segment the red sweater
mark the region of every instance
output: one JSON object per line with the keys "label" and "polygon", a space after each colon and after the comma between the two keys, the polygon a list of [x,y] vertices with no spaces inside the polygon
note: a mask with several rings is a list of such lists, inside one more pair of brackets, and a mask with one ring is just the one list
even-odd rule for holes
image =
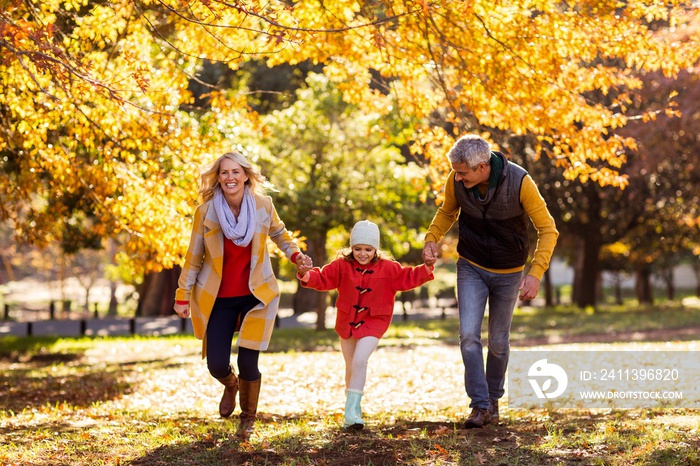
{"label": "red sweater", "polygon": [[249,283],[251,259],[251,253],[252,249],[251,244],[245,247],[235,245],[232,240],[224,237],[224,249],[222,279],[217,297],[234,297],[245,296],[251,294]]}
{"label": "red sweater", "polygon": [[335,329],[340,337],[346,339],[353,337],[357,339],[367,336],[382,337],[390,325],[393,314],[396,293],[413,289],[433,279],[433,271],[423,264],[417,267],[405,267],[395,261],[382,259],[364,266],[355,261],[349,261],[343,258],[338,258],[320,269],[316,267],[308,273],[308,281],[301,281],[302,286],[314,289],[318,291],[338,290],[338,297],[336,302],[337,312]]}
{"label": "red sweater", "polygon": [[[224,237],[224,248],[222,278],[217,297],[235,297],[244,296],[252,294],[249,285],[252,248],[252,242],[246,247],[241,247],[234,244],[232,240]],[[291,257],[291,261],[295,263],[299,253],[295,252]],[[176,304],[188,304],[190,301],[176,300]]]}
{"label": "red sweater", "polygon": [[[217,297],[235,297],[244,296],[252,294],[249,285],[250,271],[252,248],[252,242],[246,247],[237,246],[232,240],[224,237],[224,250],[222,280]],[[290,259],[295,264],[298,253],[294,253]]]}

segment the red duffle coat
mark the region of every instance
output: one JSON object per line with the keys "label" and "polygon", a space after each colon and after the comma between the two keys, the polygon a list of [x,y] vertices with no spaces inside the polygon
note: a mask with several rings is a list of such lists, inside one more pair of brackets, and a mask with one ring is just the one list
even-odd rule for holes
{"label": "red duffle coat", "polygon": [[433,279],[432,269],[423,264],[417,267],[405,267],[393,260],[382,259],[364,266],[353,260],[338,258],[321,268],[316,267],[308,273],[308,281],[301,281],[302,286],[320,291],[338,290],[338,297],[336,303],[337,313],[335,330],[342,339],[353,337],[357,339],[367,336],[381,338],[389,327],[393,314],[396,293],[413,289]]}

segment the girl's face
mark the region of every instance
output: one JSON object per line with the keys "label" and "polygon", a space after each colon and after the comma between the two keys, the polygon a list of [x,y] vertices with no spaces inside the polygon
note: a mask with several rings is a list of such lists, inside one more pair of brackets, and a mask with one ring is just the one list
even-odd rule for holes
{"label": "girl's face", "polygon": [[243,168],[237,163],[225,157],[220,164],[218,180],[225,195],[235,195],[243,192],[245,184],[248,178]]}
{"label": "girl's face", "polygon": [[353,256],[356,261],[362,265],[366,265],[372,261],[376,254],[376,249],[372,246],[360,244],[357,244],[352,247]]}

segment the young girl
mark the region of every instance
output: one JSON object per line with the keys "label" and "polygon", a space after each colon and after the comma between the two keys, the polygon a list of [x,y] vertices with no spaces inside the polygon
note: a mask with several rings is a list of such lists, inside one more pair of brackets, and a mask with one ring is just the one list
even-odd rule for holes
{"label": "young girl", "polygon": [[416,267],[404,267],[378,250],[380,235],[377,225],[364,219],[353,227],[350,238],[350,248],[339,252],[338,258],[321,268],[312,268],[306,265],[299,265],[298,274],[302,286],[320,291],[339,290],[336,303],[337,313],[335,329],[340,337],[341,348],[346,366],[345,380],[347,398],[345,408],[344,429],[361,430],[364,426],[360,404],[366,377],[368,359],[391,323],[396,293],[413,289],[433,279],[433,266],[435,259],[426,260],[426,264]]}

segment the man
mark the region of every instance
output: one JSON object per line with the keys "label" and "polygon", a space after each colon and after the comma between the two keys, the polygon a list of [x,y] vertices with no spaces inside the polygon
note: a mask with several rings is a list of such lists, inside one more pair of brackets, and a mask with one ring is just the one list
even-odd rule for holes
{"label": "man", "polygon": [[[465,371],[465,385],[472,410],[465,424],[466,429],[480,428],[499,419],[498,400],[503,396],[505,377],[509,356],[509,335],[513,312],[517,299],[530,300],[537,296],[542,275],[548,267],[558,235],[555,223],[534,181],[523,168],[507,160],[501,152],[491,152],[488,142],[476,135],[466,135],[457,140],[448,154],[452,169],[445,184],[444,202],[437,212],[426,234],[423,255],[424,260],[432,260],[438,257],[438,243],[458,219],[459,225],[457,276],[457,290],[460,324],[460,345]],[[523,277],[529,249],[527,216],[537,229],[538,241],[528,273]],[[488,331],[488,352],[485,371],[481,338],[481,326],[487,303],[489,308]]]}

